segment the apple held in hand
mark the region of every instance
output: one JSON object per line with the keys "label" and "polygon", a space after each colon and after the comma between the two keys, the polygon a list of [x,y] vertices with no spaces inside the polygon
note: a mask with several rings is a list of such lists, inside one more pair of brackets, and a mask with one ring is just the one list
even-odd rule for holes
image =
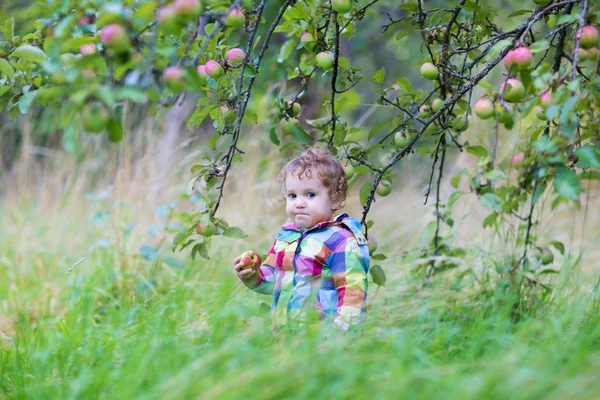
{"label": "apple held in hand", "polygon": [[260,256],[256,253],[254,251],[248,250],[241,255],[240,259],[240,263],[242,263],[243,264],[242,269],[247,269],[251,268],[253,269],[257,269],[261,266],[262,262],[262,260]]}

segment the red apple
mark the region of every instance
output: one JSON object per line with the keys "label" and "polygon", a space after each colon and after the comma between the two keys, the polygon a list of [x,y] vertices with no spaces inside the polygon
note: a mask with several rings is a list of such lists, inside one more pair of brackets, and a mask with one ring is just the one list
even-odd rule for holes
{"label": "red apple", "polygon": [[231,67],[236,68],[241,66],[243,62],[245,57],[245,53],[242,49],[238,48],[231,48],[226,54],[226,60],[227,64]]}
{"label": "red apple", "polygon": [[178,18],[182,21],[191,21],[198,18],[201,14],[202,10],[202,3],[198,0],[176,0],[174,4],[175,11]]}
{"label": "red apple", "polygon": [[579,43],[581,48],[585,49],[589,49],[598,45],[600,41],[600,36],[599,32],[593,25],[588,25],[583,27],[577,31],[577,37],[579,37]]}
{"label": "red apple", "polygon": [[422,77],[429,80],[433,80],[437,79],[439,75],[439,71],[437,69],[432,63],[428,62],[425,63],[420,66],[420,72]]}
{"label": "red apple", "polygon": [[157,14],[159,27],[164,30],[168,34],[177,34],[181,32],[182,26],[178,17],[175,7],[171,5],[167,5],[159,9]]}
{"label": "red apple", "polygon": [[542,109],[546,110],[551,104],[552,104],[553,100],[551,92],[547,91],[545,91],[540,95],[539,99],[539,103]]}
{"label": "red apple", "polygon": [[328,70],[332,68],[333,66],[334,60],[334,56],[331,52],[325,51],[326,52],[321,52],[316,55],[316,65],[324,70]]}
{"label": "red apple", "polygon": [[476,115],[480,118],[485,120],[491,118],[494,114],[494,110],[493,103],[487,98],[480,98],[476,103],[474,108]]}
{"label": "red apple", "polygon": [[510,50],[505,56],[503,61],[506,68],[509,69],[514,66],[514,61],[513,57],[514,51],[512,50]]}
{"label": "red apple", "polygon": [[83,109],[81,113],[81,118],[82,126],[85,131],[92,133],[99,133],[104,131],[110,119],[110,113],[108,109],[102,103],[98,102],[93,102],[86,105]]}
{"label": "red apple", "polygon": [[352,8],[352,0],[331,0],[331,5],[333,10],[339,13],[344,13],[349,12]]}
{"label": "red apple", "polygon": [[522,153],[515,154],[512,158],[511,162],[512,166],[517,166],[521,164],[525,157],[526,156]]}
{"label": "red apple", "polygon": [[208,75],[207,76],[205,65],[199,65],[197,68],[197,72],[199,76],[200,80],[203,84],[206,83],[206,79]]}
{"label": "red apple", "polygon": [[217,79],[223,75],[224,71],[223,67],[217,62],[213,60],[209,60],[205,65],[205,70],[208,76],[209,76],[214,79]]}
{"label": "red apple", "polygon": [[243,263],[242,269],[258,269],[262,264],[262,260],[259,254],[250,250],[246,250],[240,257],[240,263]]}
{"label": "red apple", "polygon": [[109,24],[102,29],[100,34],[100,38],[103,45],[107,48],[117,53],[125,52],[129,49],[130,45],[130,40],[126,30],[122,25],[116,24]]}
{"label": "red apple", "polygon": [[228,13],[225,18],[225,25],[235,29],[242,27],[245,24],[246,20],[245,14],[238,8],[234,6]]}
{"label": "red apple", "polygon": [[520,46],[512,51],[512,61],[515,67],[519,69],[524,69],[528,68],[531,64],[533,60],[533,54],[529,48],[524,46]]}
{"label": "red apple", "polygon": [[85,56],[86,55],[88,55],[95,54],[97,51],[95,44],[86,44],[80,46],[80,53]]}
{"label": "red apple", "polygon": [[200,223],[197,226],[197,233],[198,233],[206,237],[208,237],[212,236],[215,232],[215,225],[210,222],[206,224]]}
{"label": "red apple", "polygon": [[184,86],[183,83],[183,70],[176,66],[171,66],[166,68],[163,72],[163,78],[165,83],[170,89],[174,91],[178,91],[182,90]]}
{"label": "red apple", "polygon": [[305,43],[314,42],[315,40],[312,34],[308,32],[304,32],[301,36],[300,38],[300,42]]}

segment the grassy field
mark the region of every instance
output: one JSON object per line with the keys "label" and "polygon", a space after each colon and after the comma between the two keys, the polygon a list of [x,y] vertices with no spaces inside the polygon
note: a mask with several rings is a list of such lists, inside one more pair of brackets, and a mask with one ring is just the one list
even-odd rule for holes
{"label": "grassy field", "polygon": [[[250,237],[242,240],[218,238],[212,243],[211,260],[190,260],[188,252],[172,254],[164,227],[175,223],[164,216],[168,206],[183,189],[186,174],[179,171],[166,178],[165,185],[150,178],[157,167],[144,158],[134,168],[119,160],[102,180],[87,182],[90,171],[68,172],[69,168],[21,171],[23,178],[8,189],[0,207],[0,398],[74,399],[79,398],[235,399],[240,398],[451,398],[464,399],[599,398],[600,328],[597,258],[580,257],[578,244],[568,256],[557,258],[563,269],[552,281],[556,288],[551,300],[516,322],[511,316],[510,298],[488,285],[465,281],[463,291],[454,290],[455,275],[435,279],[426,289],[410,272],[412,266],[403,264],[402,251],[420,244],[419,233],[431,218],[431,208],[421,207],[422,197],[411,185],[380,202],[373,214],[382,250],[390,257],[382,264],[389,277],[385,288],[370,287],[369,312],[360,330],[341,335],[313,325],[303,336],[274,337],[269,328],[268,297],[252,293],[239,283],[231,268],[231,258],[249,247],[265,251],[284,216],[276,190],[258,160],[234,174],[221,215],[244,228]],[[588,216],[587,254],[597,254],[599,241],[592,227],[596,214]],[[456,232],[459,241],[468,242],[480,229],[465,229],[465,216]],[[385,217],[395,212],[400,198],[407,213],[397,217],[403,223],[385,224]],[[587,217],[570,215],[553,220],[566,223]],[[347,206],[355,216],[361,211],[354,198]],[[474,262],[482,260],[473,249],[468,258]],[[180,200],[178,207],[194,207]]]}

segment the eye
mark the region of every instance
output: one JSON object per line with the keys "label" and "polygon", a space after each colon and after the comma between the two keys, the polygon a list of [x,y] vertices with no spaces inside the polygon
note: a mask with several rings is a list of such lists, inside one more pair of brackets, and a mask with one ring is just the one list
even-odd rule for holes
{"label": "eye", "polygon": [[311,192],[310,191],[307,195],[308,198],[313,198],[317,195],[315,193]]}
{"label": "eye", "polygon": [[288,194],[288,196],[290,199],[294,199],[296,198],[296,194],[290,193],[292,194]]}

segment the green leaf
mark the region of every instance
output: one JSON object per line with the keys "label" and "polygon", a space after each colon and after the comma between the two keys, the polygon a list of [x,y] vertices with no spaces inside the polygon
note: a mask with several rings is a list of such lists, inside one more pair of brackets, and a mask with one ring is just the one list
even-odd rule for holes
{"label": "green leaf", "polygon": [[121,141],[123,137],[123,130],[122,125],[120,119],[116,118],[111,118],[107,126],[107,132],[108,138],[110,142],[116,143]]}
{"label": "green leaf", "polygon": [[77,151],[77,142],[76,138],[77,131],[77,127],[76,123],[71,123],[67,127],[63,133],[62,140],[63,149],[70,155],[75,155]]}
{"label": "green leaf", "polygon": [[395,36],[396,41],[400,41],[403,38],[409,34],[408,30],[404,30],[400,32]]}
{"label": "green leaf", "polygon": [[205,118],[210,114],[212,110],[216,109],[219,105],[214,104],[204,107],[200,108],[196,108],[190,117],[187,124],[188,128],[193,127],[191,126],[198,128]]}
{"label": "green leaf", "polygon": [[24,60],[41,64],[41,63],[47,59],[47,57],[43,50],[39,48],[29,45],[20,45],[12,54],[12,55],[19,58]]}
{"label": "green leaf", "polygon": [[33,90],[23,94],[20,98],[18,102],[18,107],[21,114],[26,114],[37,95],[39,91],[35,90]]}
{"label": "green leaf", "polygon": [[295,140],[300,143],[303,144],[309,144],[312,142],[313,138],[306,132],[305,132],[303,128],[297,124],[293,127],[292,132],[292,134]]}
{"label": "green leaf", "polygon": [[277,136],[276,130],[274,126],[270,129],[270,138],[271,142],[277,146],[281,145],[280,144],[280,142]]}
{"label": "green leaf", "polygon": [[487,157],[489,154],[487,150],[484,147],[476,145],[475,146],[471,146],[467,147],[467,151],[470,153],[475,155],[479,157]]}
{"label": "green leaf", "polygon": [[530,47],[531,52],[534,53],[542,52],[550,48],[550,42],[546,40],[542,40],[532,44]]}
{"label": "green leaf", "polygon": [[287,40],[281,47],[278,55],[277,60],[278,63],[282,63],[289,58],[293,51],[296,45],[296,41],[294,40]]}
{"label": "green leaf", "polygon": [[547,186],[546,183],[542,183],[542,184],[538,186],[536,190],[533,194],[532,204],[535,205],[541,196],[544,192]]}
{"label": "green leaf", "polygon": [[591,168],[600,169],[600,151],[596,148],[592,146],[584,146],[576,150],[576,154],[579,159],[577,165],[582,168]]}
{"label": "green leaf", "polygon": [[553,185],[555,190],[563,197],[569,199],[576,199],[579,195],[581,191],[580,179],[575,172],[569,169],[561,169],[558,173],[554,178]]}
{"label": "green leaf", "polygon": [[362,205],[366,204],[368,198],[370,194],[372,184],[370,183],[365,183],[361,188],[359,194],[359,198],[360,202]]}
{"label": "green leaf", "polygon": [[247,235],[244,231],[237,227],[231,227],[225,230],[224,229],[223,235],[227,237],[238,238],[243,238],[247,237]]}
{"label": "green leaf", "polygon": [[201,254],[199,255],[206,259],[209,260],[210,258],[206,244],[204,242],[200,242],[193,246],[191,254],[192,258],[192,259],[196,260],[195,259],[196,254]]}
{"label": "green leaf", "polygon": [[373,79],[376,83],[381,84],[383,83],[385,76],[385,69],[386,68],[382,67],[373,75]]}
{"label": "green leaf", "polygon": [[12,79],[14,75],[14,69],[11,65],[6,59],[2,58],[0,58],[0,72],[8,77],[8,79]]}
{"label": "green leaf", "polygon": [[556,23],[556,25],[560,25],[576,21],[576,19],[573,15],[567,14],[562,14],[558,19]]}
{"label": "green leaf", "polygon": [[369,271],[372,277],[374,283],[379,286],[384,286],[386,282],[386,276],[382,268],[378,265],[375,265],[371,267]]}
{"label": "green leaf", "polygon": [[15,18],[11,17],[5,21],[4,30],[3,30],[5,38],[8,42],[12,42],[14,38],[14,19]]}
{"label": "green leaf", "polygon": [[380,254],[376,254],[372,256],[371,255],[371,259],[376,260],[383,261],[381,260],[386,260],[387,258],[384,254],[378,253]]}
{"label": "green leaf", "polygon": [[490,180],[494,180],[499,181],[506,180],[507,178],[506,174],[502,171],[497,169],[493,169],[495,170],[489,171],[484,176]]}
{"label": "green leaf", "polygon": [[454,204],[464,193],[459,191],[454,191],[450,196],[447,203],[448,207],[452,207]]}
{"label": "green leaf", "polygon": [[522,15],[532,13],[532,10],[525,9],[521,9],[514,12],[509,15],[508,18],[512,18],[513,17]]}
{"label": "green leaf", "polygon": [[491,210],[496,211],[502,211],[502,201],[496,194],[492,193],[486,193],[481,196],[480,201],[483,206]]}
{"label": "green leaf", "polygon": [[564,254],[565,249],[563,244],[561,242],[557,241],[553,241],[549,244],[558,250],[561,254]]}
{"label": "green leaf", "polygon": [[493,226],[496,222],[498,215],[496,212],[493,212],[487,216],[484,220],[482,225],[484,229],[485,228]]}
{"label": "green leaf", "polygon": [[496,57],[499,53],[507,47],[512,44],[512,40],[508,39],[504,39],[496,43],[490,50],[487,56],[487,60],[490,61]]}

